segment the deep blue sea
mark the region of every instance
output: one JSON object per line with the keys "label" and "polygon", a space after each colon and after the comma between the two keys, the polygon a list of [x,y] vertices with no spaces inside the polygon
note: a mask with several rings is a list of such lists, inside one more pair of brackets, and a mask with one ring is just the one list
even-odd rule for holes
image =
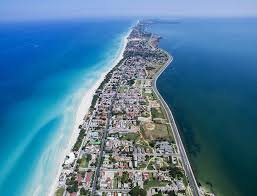
{"label": "deep blue sea", "polygon": [[239,195],[248,196],[257,195],[257,117],[257,18],[203,19],[176,19],[174,24],[156,24],[151,29],[163,37],[160,46],[170,52],[174,58],[172,64],[166,69],[157,82],[157,86],[174,113],[178,125],[185,145],[198,180],[201,184],[210,188],[218,195],[235,196]]}
{"label": "deep blue sea", "polygon": [[112,20],[88,19],[86,20],[59,21],[24,22],[0,23],[0,30],[0,139],[0,194],[9,196],[18,195],[45,195],[48,188],[53,184],[53,180],[58,170],[58,156],[67,146],[74,124],[76,110],[85,92],[93,86],[103,72],[108,70],[120,51],[122,41],[132,24],[132,20]]}

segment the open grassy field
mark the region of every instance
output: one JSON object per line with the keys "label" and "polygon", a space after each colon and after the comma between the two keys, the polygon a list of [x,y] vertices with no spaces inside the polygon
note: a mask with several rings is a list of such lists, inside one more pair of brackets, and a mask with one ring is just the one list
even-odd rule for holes
{"label": "open grassy field", "polygon": [[124,140],[132,141],[136,142],[139,138],[139,134],[137,133],[128,133],[123,135],[122,135],[121,139]]}
{"label": "open grassy field", "polygon": [[81,168],[85,168],[88,167],[89,160],[90,160],[87,156],[83,155],[81,159],[79,161],[79,165]]}
{"label": "open grassy field", "polygon": [[165,117],[162,110],[160,109],[162,108],[151,108],[152,119],[159,118],[165,118]]}
{"label": "open grassy field", "polygon": [[166,139],[170,138],[170,134],[169,132],[168,125],[164,124],[150,123],[145,123],[145,124],[141,126],[141,131],[145,138],[146,139],[150,141],[154,139],[163,139],[168,140]]}
{"label": "open grassy field", "polygon": [[165,186],[169,183],[168,182],[160,181],[155,179],[151,179],[144,182],[144,189],[147,190],[152,187],[158,187]]}
{"label": "open grassy field", "polygon": [[143,96],[150,100],[156,100],[156,98],[152,92],[150,93],[143,91]]}

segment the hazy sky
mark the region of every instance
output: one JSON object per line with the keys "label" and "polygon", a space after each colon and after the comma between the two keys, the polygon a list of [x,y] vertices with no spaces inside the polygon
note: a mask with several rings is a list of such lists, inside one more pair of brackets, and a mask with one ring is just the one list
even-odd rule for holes
{"label": "hazy sky", "polygon": [[34,19],[32,20],[50,18],[68,18],[90,16],[161,16],[165,15],[178,16],[250,16],[257,16],[257,0],[0,0],[0,20],[15,20]]}

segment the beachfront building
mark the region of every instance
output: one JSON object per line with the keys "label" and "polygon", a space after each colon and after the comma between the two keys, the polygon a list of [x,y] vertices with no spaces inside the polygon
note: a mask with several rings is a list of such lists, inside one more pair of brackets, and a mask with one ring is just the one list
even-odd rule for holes
{"label": "beachfront building", "polygon": [[[124,57],[111,72],[106,75],[105,79],[96,92],[93,98],[92,104],[89,112],[84,119],[84,123],[80,127],[81,129],[79,137],[74,147],[69,159],[65,160],[62,174],[59,180],[59,187],[64,187],[67,194],[88,195],[129,195],[136,189],[140,189],[148,195],[160,194],[165,195],[191,195],[192,193],[181,160],[181,156],[178,150],[168,118],[159,100],[153,90],[153,79],[156,74],[170,59],[169,55],[158,47],[159,37],[145,31],[144,23],[139,23],[132,31],[128,38],[128,42],[124,53]],[[65,173],[65,165],[69,165],[69,172]]]}

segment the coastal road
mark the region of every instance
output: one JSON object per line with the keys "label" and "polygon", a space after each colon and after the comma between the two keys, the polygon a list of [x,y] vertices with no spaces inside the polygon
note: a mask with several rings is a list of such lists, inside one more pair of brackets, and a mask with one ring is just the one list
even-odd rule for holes
{"label": "coastal road", "polygon": [[169,56],[169,60],[166,64],[166,65],[161,68],[155,76],[154,80],[153,81],[153,89],[155,93],[159,98],[163,107],[164,107],[166,113],[170,124],[172,128],[174,137],[175,137],[176,143],[178,146],[179,151],[181,154],[182,164],[185,170],[187,177],[188,177],[189,185],[191,188],[192,192],[194,196],[199,196],[201,195],[199,189],[193,172],[188,158],[181,139],[180,135],[178,130],[172,113],[169,107],[165,101],[160,94],[157,88],[156,83],[157,80],[162,73],[168,66],[172,61],[173,59],[167,52],[163,50]]}

